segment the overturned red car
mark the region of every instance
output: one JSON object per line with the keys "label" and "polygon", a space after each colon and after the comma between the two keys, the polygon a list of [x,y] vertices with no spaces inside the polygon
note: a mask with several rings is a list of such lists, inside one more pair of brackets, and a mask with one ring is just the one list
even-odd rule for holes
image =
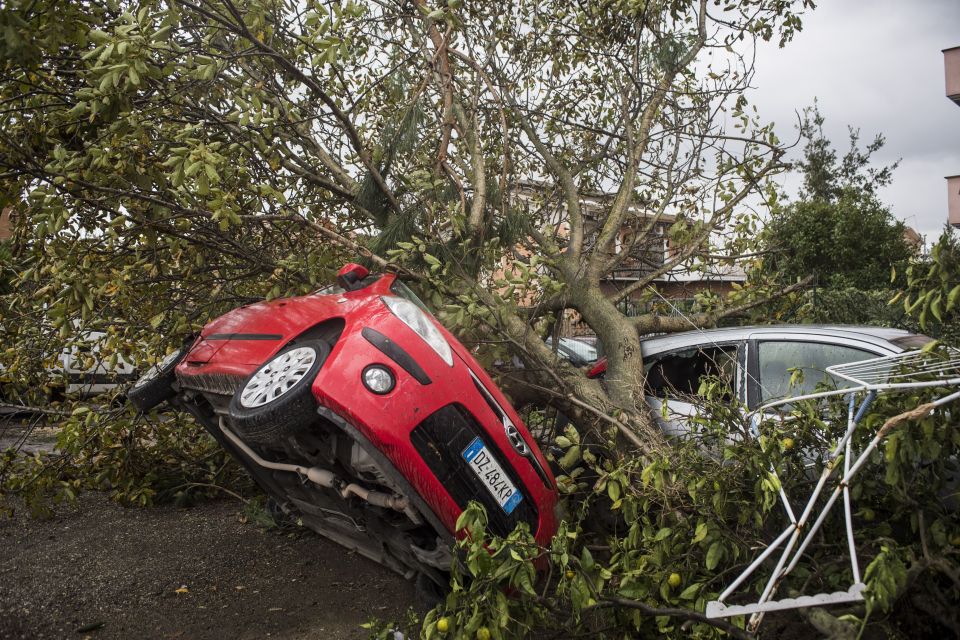
{"label": "overturned red car", "polygon": [[210,322],[192,344],[172,354],[144,374],[127,393],[130,400],[144,412],[165,401],[194,415],[227,450],[242,462],[279,508],[323,535],[410,577],[417,575],[439,585],[446,585],[456,520],[471,499],[485,505],[492,533],[505,536],[519,523],[526,523],[538,542],[546,543],[555,531],[556,486],[548,464],[516,412],[465,347],[437,322],[418,298],[392,274],[370,275],[364,267],[350,264],[339,271],[338,284],[306,296],[262,302],[238,308]]}

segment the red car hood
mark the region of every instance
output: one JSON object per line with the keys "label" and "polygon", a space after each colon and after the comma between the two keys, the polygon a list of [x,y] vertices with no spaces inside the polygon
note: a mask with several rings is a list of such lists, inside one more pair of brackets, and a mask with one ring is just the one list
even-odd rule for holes
{"label": "red car hood", "polygon": [[206,325],[184,361],[187,367],[217,362],[243,376],[250,374],[250,367],[259,366],[290,341],[316,325],[328,320],[344,317],[359,306],[370,303],[370,291],[339,294],[316,294],[255,303],[235,309],[217,318]]}
{"label": "red car hood", "polygon": [[[335,296],[323,295],[314,295],[296,298],[256,303],[233,310],[211,322],[201,332],[201,341],[228,345],[231,341],[277,343],[284,344],[310,327],[325,320],[337,317],[349,311],[352,306],[348,303],[338,305]],[[247,364],[261,364],[263,358],[248,361]]]}

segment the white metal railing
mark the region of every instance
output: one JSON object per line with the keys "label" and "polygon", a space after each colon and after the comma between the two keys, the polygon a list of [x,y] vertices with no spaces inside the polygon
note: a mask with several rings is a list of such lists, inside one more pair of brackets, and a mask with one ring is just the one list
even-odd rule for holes
{"label": "white metal railing", "polygon": [[[847,395],[848,399],[847,428],[830,452],[828,461],[799,516],[795,515],[784,487],[780,485],[780,496],[789,524],[717,598],[706,605],[706,617],[717,618],[751,614],[748,629],[755,630],[766,612],[863,600],[866,585],[862,582],[856,550],[849,483],[896,423],[888,420],[860,453],[855,455],[852,446],[852,437],[879,393],[909,389],[939,387],[960,387],[960,351],[951,349],[938,352],[915,351],[827,367],[826,372],[855,385],[847,388],[781,399],[763,406],[751,414],[751,427],[757,436],[762,415],[775,407],[807,400]],[[778,600],[773,599],[782,580],[797,566],[804,552],[841,495],[843,500],[846,534],[853,584],[845,591],[822,593]],[[778,549],[780,554],[757,602],[743,605],[732,605],[725,603]],[[960,398],[959,390],[944,395],[916,409],[925,415],[938,407]],[[837,469],[837,459],[843,455],[843,470],[836,484],[814,518],[818,502]]]}

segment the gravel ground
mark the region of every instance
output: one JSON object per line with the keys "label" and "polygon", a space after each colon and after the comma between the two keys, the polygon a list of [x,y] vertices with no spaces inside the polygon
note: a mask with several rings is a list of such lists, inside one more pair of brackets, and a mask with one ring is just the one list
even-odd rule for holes
{"label": "gravel ground", "polygon": [[13,519],[0,520],[0,637],[7,640],[42,638],[147,638],[200,640],[210,638],[348,639],[368,637],[359,625],[373,618],[399,619],[413,603],[413,584],[380,566],[309,533],[283,534],[242,523],[238,502],[212,502],[188,509],[169,507],[130,509],[118,506],[100,494],[84,494],[76,508],[60,508],[52,519],[39,521],[19,512]]}

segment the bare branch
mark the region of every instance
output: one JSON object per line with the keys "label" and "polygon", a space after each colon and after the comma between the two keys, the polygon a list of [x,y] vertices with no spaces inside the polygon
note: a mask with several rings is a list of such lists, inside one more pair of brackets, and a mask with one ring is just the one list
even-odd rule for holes
{"label": "bare branch", "polygon": [[716,312],[689,314],[681,316],[664,316],[656,314],[647,314],[635,317],[631,319],[639,334],[670,333],[710,327],[715,325],[721,319],[740,315],[752,309],[799,290],[807,288],[813,280],[813,275],[805,279],[779,290],[767,296],[762,296],[749,302],[740,305],[727,308]]}

